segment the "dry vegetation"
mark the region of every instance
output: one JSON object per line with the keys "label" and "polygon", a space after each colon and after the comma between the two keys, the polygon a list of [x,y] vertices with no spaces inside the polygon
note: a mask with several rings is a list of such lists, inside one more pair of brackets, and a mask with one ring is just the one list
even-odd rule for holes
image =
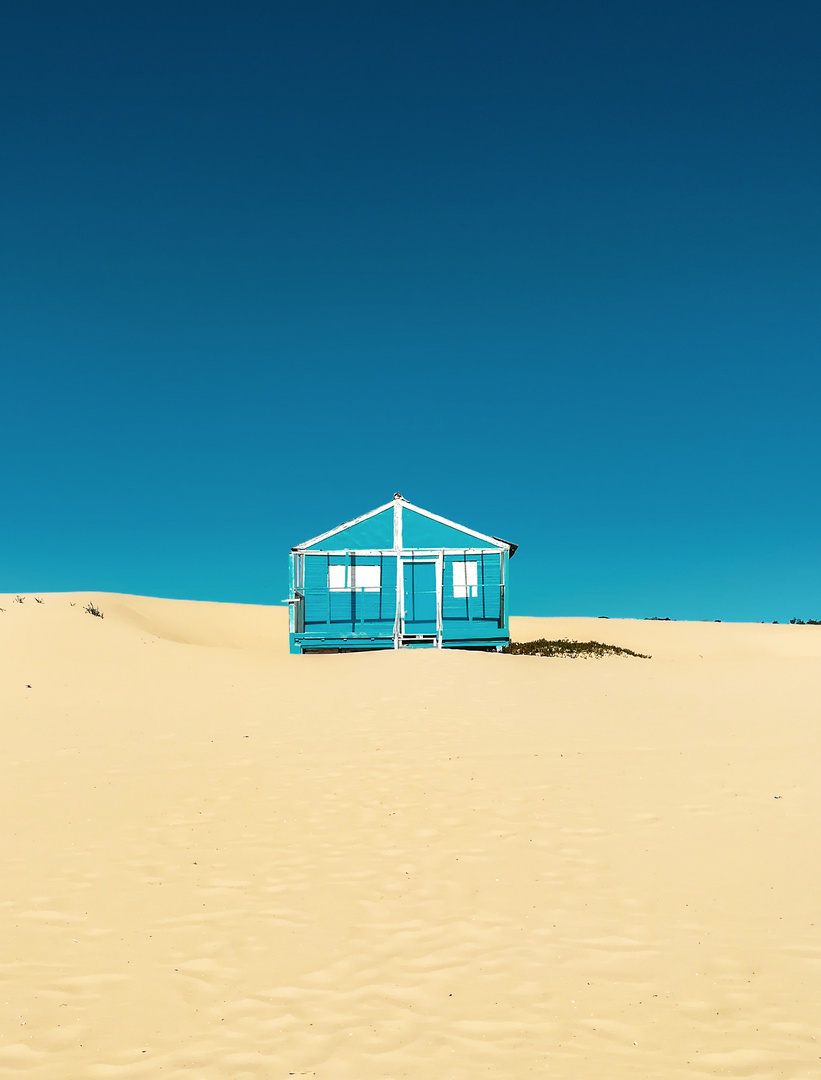
{"label": "dry vegetation", "polygon": [[649,655],[637,652],[630,649],[594,641],[575,641],[566,639],[550,640],[542,638],[531,641],[519,642],[511,641],[510,645],[502,649],[504,653],[519,655],[532,655],[546,657],[589,658],[598,658],[618,655],[650,659]]}

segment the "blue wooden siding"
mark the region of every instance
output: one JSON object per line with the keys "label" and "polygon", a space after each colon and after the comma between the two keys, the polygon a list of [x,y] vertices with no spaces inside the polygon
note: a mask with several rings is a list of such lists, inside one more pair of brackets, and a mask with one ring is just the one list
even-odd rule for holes
{"label": "blue wooden siding", "polygon": [[[305,556],[304,588],[304,628],[306,633],[361,633],[385,635],[392,638],[396,611],[396,558],[391,556],[364,556],[353,554],[345,556]],[[346,571],[351,566],[379,566],[381,582],[379,592],[346,588],[333,591],[329,586],[330,566],[340,566]]]}
{"label": "blue wooden siding", "polygon": [[[500,618],[501,572],[502,553],[478,553],[455,556],[445,556],[442,606],[443,622],[447,625],[471,622],[488,622],[498,624]],[[454,577],[454,563],[475,563],[477,579],[475,597],[471,585],[458,590],[468,594],[464,596],[455,596]]]}
{"label": "blue wooden siding", "polygon": [[472,535],[416,513],[402,506],[403,548],[479,548],[488,546],[486,542],[479,539]]}
{"label": "blue wooden siding", "polygon": [[389,549],[393,547],[393,509],[387,509],[381,513],[335,533],[306,550],[360,550]]}

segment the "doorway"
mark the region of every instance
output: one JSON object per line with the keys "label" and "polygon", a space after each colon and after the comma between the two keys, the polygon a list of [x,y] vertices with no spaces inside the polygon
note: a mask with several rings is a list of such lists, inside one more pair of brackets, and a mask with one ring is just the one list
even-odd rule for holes
{"label": "doorway", "polygon": [[408,637],[431,639],[438,639],[439,599],[437,564],[435,560],[421,561],[414,560],[402,562],[402,580],[403,584],[401,633],[403,638]]}

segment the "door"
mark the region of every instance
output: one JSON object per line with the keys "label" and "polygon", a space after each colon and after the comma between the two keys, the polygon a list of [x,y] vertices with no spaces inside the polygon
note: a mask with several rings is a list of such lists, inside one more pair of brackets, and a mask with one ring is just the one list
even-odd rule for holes
{"label": "door", "polygon": [[403,562],[403,635],[436,635],[438,630],[437,624],[438,604],[436,563],[432,561],[426,562]]}

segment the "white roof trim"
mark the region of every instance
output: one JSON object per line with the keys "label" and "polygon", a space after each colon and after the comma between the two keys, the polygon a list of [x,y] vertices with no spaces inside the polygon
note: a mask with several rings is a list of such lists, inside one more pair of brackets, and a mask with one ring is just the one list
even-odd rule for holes
{"label": "white roof trim", "polygon": [[[293,547],[291,551],[299,551],[313,546],[334,535],[392,508],[403,507],[455,530],[483,541],[494,548],[510,551],[513,546],[509,543],[479,532],[417,506],[400,497],[396,498],[356,518],[345,522],[326,532]],[[394,521],[394,534],[396,538],[396,525]]]}
{"label": "white roof trim", "polygon": [[510,544],[493,537],[486,535],[407,502],[406,500],[402,500],[403,506],[414,512],[452,528],[458,531],[482,540],[496,548],[506,549],[509,550],[511,546]]}
{"label": "white roof trim", "polygon": [[420,555],[426,558],[435,557],[440,554],[458,556],[484,554],[500,554],[500,548],[475,548],[432,548],[376,549],[300,550],[296,553],[306,556],[328,557],[326,556],[341,557],[351,555],[358,557],[400,557],[408,560],[415,555]]}
{"label": "white roof trim", "polygon": [[292,550],[297,550],[310,547],[348,528],[377,515],[393,507],[394,505],[394,499],[389,502],[356,518],[345,522],[326,532],[295,546]]}

